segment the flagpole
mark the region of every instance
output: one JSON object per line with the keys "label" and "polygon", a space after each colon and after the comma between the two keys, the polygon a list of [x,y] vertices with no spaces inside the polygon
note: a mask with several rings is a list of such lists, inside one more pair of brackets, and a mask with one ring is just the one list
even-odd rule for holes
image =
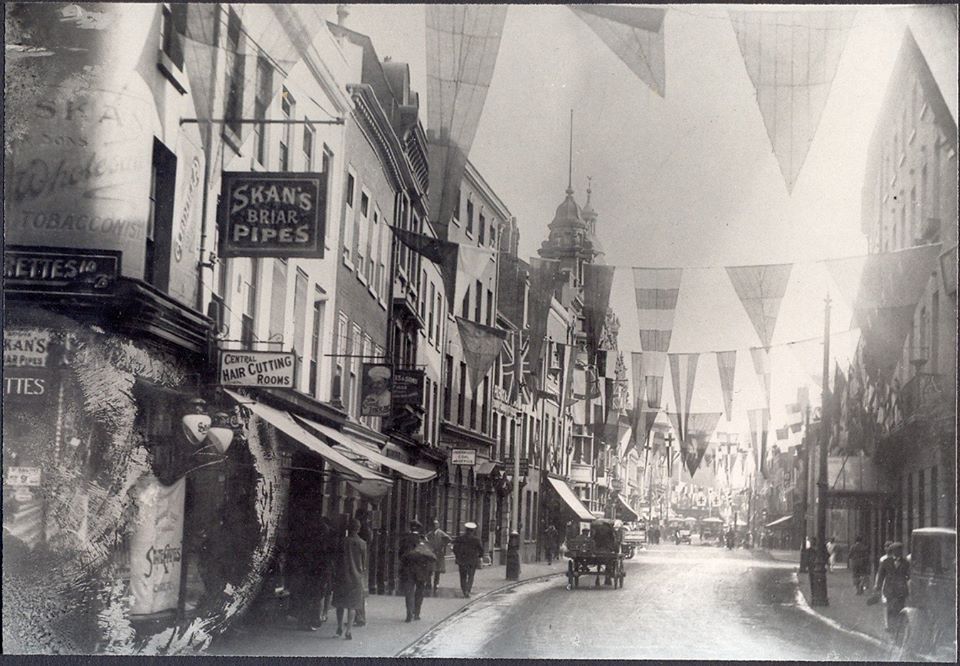
{"label": "flagpole", "polygon": [[826,573],[827,558],[826,541],[828,455],[831,412],[829,379],[830,341],[830,298],[828,294],[825,300],[824,329],[824,347],[821,404],[821,429],[819,447],[819,469],[817,487],[817,546],[810,570],[811,606],[829,606]]}

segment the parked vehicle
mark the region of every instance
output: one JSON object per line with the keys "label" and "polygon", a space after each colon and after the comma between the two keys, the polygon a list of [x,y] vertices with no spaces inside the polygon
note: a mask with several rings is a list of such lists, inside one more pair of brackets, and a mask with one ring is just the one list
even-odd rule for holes
{"label": "parked vehicle", "polygon": [[906,627],[902,646],[904,658],[912,660],[925,655],[940,660],[941,655],[955,662],[957,651],[957,641],[956,637],[957,615],[956,597],[957,593],[957,535],[955,529],[932,527],[913,529],[911,540],[909,594],[906,608],[902,611],[906,616]]}
{"label": "parked vehicle", "polygon": [[692,543],[692,533],[690,528],[686,526],[682,526],[677,529],[675,533],[675,542],[677,546],[683,543],[690,544]]}
{"label": "parked vehicle", "polygon": [[623,552],[626,559],[630,559],[634,556],[636,549],[643,549],[647,543],[647,532],[644,523],[638,523],[625,532],[622,545]]}

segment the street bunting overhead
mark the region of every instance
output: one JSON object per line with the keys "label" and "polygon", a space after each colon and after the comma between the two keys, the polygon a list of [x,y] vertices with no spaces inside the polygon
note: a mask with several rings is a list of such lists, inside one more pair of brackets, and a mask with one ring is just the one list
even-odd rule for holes
{"label": "street bunting overhead", "polygon": [[695,353],[689,354],[672,354],[668,354],[670,366],[675,405],[678,417],[674,426],[682,443],[685,439],[687,434],[687,422],[689,417],[697,369],[699,354]]}
{"label": "street bunting overhead", "polygon": [[900,357],[904,343],[912,325],[914,312],[933,271],[937,268],[940,244],[932,244],[899,251],[824,261],[827,269],[846,301],[853,307],[853,324],[860,327],[862,332],[864,360],[869,373],[889,379]]}
{"label": "street bunting overhead", "polygon": [[729,14],[748,75],[756,92],[758,106],[788,191],[792,191],[811,145],[828,98],[848,34],[856,12],[830,10],[820,11],[801,11],[731,10]]}
{"label": "street bunting overhead", "polygon": [[716,352],[716,356],[726,418],[729,423],[732,419],[732,409],[736,362],[736,350]]}
{"label": "street bunting overhead", "polygon": [[664,19],[667,10],[660,8],[581,4],[568,6],[610,49],[630,70],[660,96],[665,97]]}
{"label": "street bunting overhead", "polygon": [[463,354],[470,372],[472,390],[475,392],[480,383],[489,371],[503,347],[507,334],[507,330],[486,326],[460,317],[456,317]]}
{"label": "street bunting overhead", "polygon": [[460,184],[494,71],[507,9],[507,5],[456,5],[426,4],[425,8],[427,97],[430,101],[428,108],[428,139],[437,149],[430,151],[429,165],[430,183],[430,219],[441,226],[448,224],[457,205]]}
{"label": "street bunting overhead", "polygon": [[766,468],[765,464],[766,454],[766,447],[769,424],[769,410],[765,408],[760,409],[752,409],[747,411],[749,425],[752,445],[755,458],[756,467],[763,478],[766,478]]}
{"label": "street bunting overhead", "polygon": [[726,271],[740,301],[760,339],[763,347],[770,348],[781,304],[788,285],[792,264],[775,264],[771,265],[741,266],[727,267]]}
{"label": "street bunting overhead", "polygon": [[586,317],[586,326],[588,338],[588,343],[592,348],[596,348],[599,342],[609,305],[610,295],[615,267],[595,264],[584,264],[584,310]]}

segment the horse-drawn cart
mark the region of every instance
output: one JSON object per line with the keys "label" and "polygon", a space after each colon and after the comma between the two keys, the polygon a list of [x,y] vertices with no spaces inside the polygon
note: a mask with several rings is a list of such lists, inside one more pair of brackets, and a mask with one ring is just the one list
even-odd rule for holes
{"label": "horse-drawn cart", "polygon": [[583,575],[595,575],[594,585],[599,586],[602,575],[607,586],[612,584],[615,589],[622,589],[625,575],[624,556],[622,549],[623,530],[618,521],[606,519],[597,519],[592,522],[589,535],[582,535],[569,540],[567,544],[568,568],[568,589],[579,587],[579,578]]}

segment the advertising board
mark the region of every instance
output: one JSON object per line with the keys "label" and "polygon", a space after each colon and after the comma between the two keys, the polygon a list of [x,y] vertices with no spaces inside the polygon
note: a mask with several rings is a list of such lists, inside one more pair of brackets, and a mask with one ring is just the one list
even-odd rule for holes
{"label": "advertising board", "polygon": [[278,388],[293,388],[295,363],[293,352],[251,351],[241,351],[221,350],[220,355],[219,375],[220,384],[228,386],[267,387]]}

